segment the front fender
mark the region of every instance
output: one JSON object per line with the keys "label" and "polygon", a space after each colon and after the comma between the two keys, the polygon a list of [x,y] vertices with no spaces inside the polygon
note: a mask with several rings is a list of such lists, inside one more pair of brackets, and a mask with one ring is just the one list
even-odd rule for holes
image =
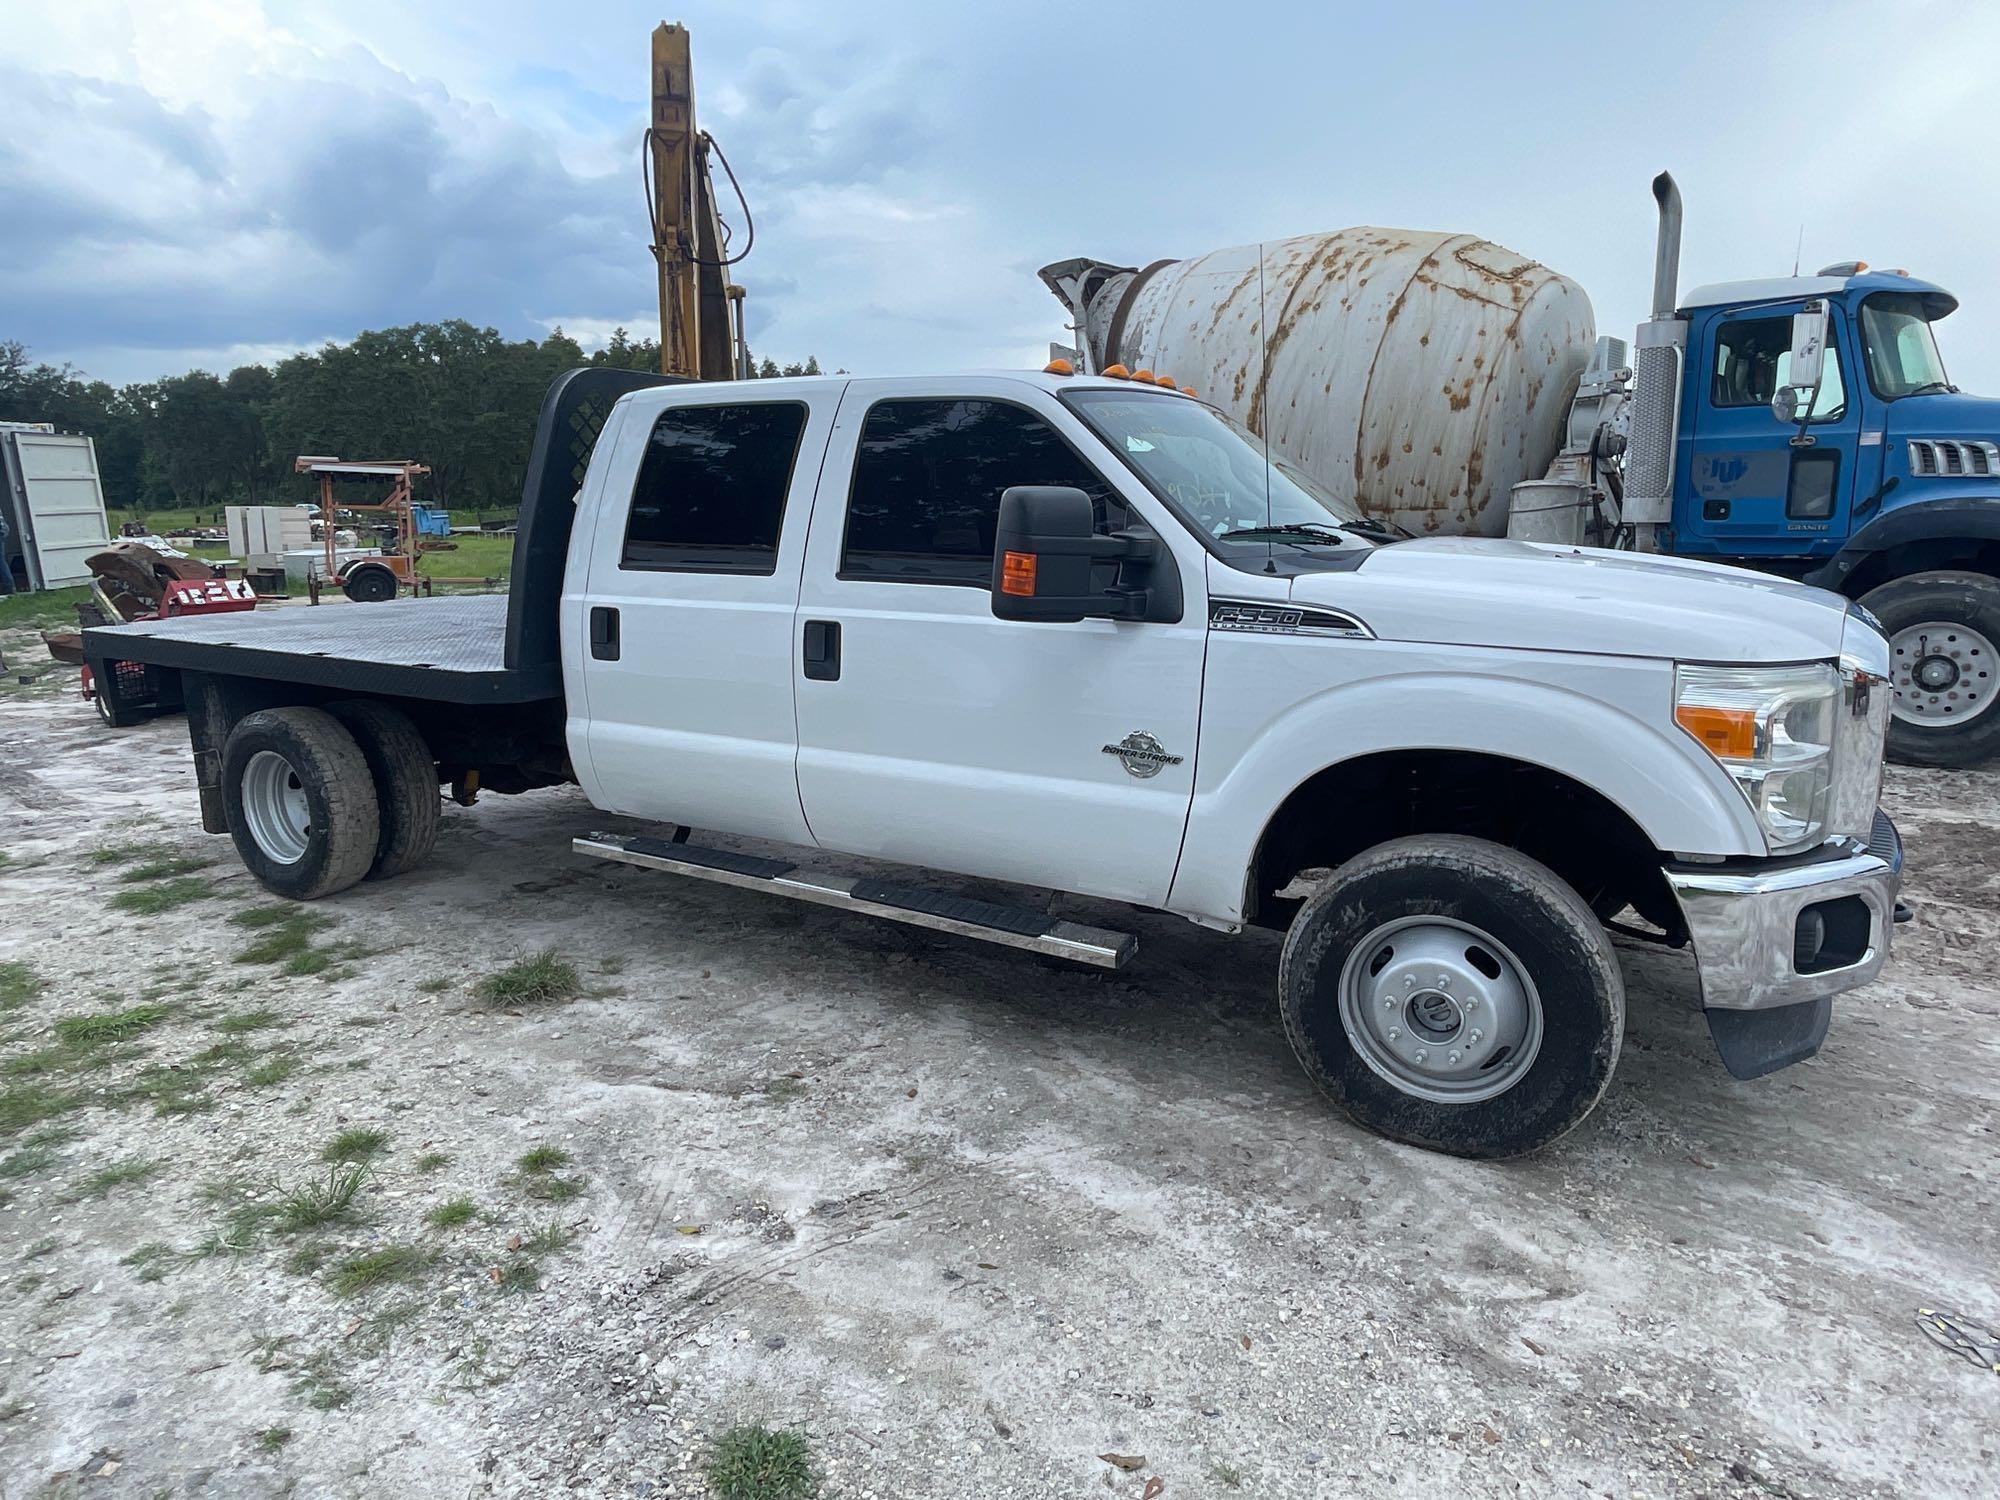
{"label": "front fender", "polygon": [[1546,678],[1569,675],[1575,683],[1450,671],[1400,672],[1340,684],[1295,704],[1244,736],[1245,750],[1234,756],[1205,723],[1187,837],[1166,908],[1187,916],[1233,923],[1243,920],[1247,874],[1266,825],[1293,790],[1324,769],[1371,754],[1415,750],[1451,750],[1509,758],[1553,769],[1603,796],[1627,814],[1659,850],[1722,856],[1767,854],[1766,843],[1747,802],[1718,763],[1670,721],[1671,666],[1659,662],[1610,664],[1545,657],[1529,669]]}
{"label": "front fender", "polygon": [[2000,495],[1973,494],[1912,500],[1878,514],[1859,529],[1830,561],[1804,576],[1804,582],[1843,593],[1849,575],[1874,554],[1913,542],[1947,540],[2000,541]]}

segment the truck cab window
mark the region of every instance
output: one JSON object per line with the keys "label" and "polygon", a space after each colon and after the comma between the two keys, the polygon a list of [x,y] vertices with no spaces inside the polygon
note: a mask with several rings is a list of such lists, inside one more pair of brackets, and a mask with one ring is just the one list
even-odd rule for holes
{"label": "truck cab window", "polygon": [[[1786,316],[1734,320],[1724,323],[1717,332],[1715,365],[1711,386],[1711,401],[1717,407],[1768,406],[1779,387],[1790,383],[1792,317]],[[1809,415],[1812,421],[1836,420],[1845,413],[1845,396],[1837,340],[1830,338],[1822,373],[1822,381]]]}
{"label": "truck cab window", "polygon": [[842,577],[988,586],[1001,493],[1014,485],[1070,485],[1090,495],[1099,533],[1130,525],[1128,510],[1112,489],[1045,420],[1023,407],[990,399],[888,399],[871,406],[864,422],[855,463],[840,570]]}
{"label": "truck cab window", "polygon": [[1876,393],[1886,399],[1950,390],[1931,324],[1935,309],[1930,298],[1917,294],[1884,293],[1871,296],[1862,305],[1860,323],[1869,379]]}
{"label": "truck cab window", "polygon": [[775,402],[717,406],[669,408],[660,415],[649,437],[634,488],[620,561],[620,568],[773,574],[783,513],[807,409],[801,402]]}

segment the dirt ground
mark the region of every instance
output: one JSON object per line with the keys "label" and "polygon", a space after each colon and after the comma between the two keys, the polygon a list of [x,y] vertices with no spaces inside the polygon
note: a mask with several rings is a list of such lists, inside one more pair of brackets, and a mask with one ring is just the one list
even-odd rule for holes
{"label": "dirt ground", "polygon": [[[1892,772],[1887,797],[1908,841],[1916,915],[1881,984],[1844,1000],[1818,1059],[1751,1085],[1731,1081],[1711,1049],[1682,956],[1624,948],[1631,1014],[1619,1072],[1598,1114],[1558,1148],[1525,1164],[1464,1164],[1373,1139],[1322,1104],[1287,1051],[1273,1002],[1276,943],[1068,901],[1073,914],[1140,933],[1139,960],[1116,976],[571,856],[571,835],[608,824],[571,790],[451,808],[431,866],[318,905],[331,922],[278,962],[238,961],[265,930],[229,920],[270,903],[197,819],[182,722],[106,732],[61,678],[0,694],[0,959],[17,965],[0,1048],[0,1495],[699,1496],[708,1445],[751,1419],[806,1434],[831,1497],[1544,1495],[1991,1495],[2000,1377],[1928,1342],[1914,1320],[1930,1305],[2000,1324],[1995,1277],[2000,775]],[[478,998],[479,979],[549,944],[577,967],[586,993],[565,1003],[507,1006]],[[329,1179],[322,1152],[341,1131],[368,1170],[345,1223],[289,1229],[285,1195]],[[149,854],[214,861],[194,874],[147,873]],[[120,1012],[123,1040],[54,1022]],[[163,891],[152,914],[112,905],[131,891]]]}

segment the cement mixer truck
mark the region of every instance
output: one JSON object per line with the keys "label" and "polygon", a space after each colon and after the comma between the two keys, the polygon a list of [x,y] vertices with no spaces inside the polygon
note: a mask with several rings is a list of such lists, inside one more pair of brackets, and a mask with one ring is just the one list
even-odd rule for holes
{"label": "cement mixer truck", "polygon": [[1961,767],[2000,755],[2000,400],[1965,395],[1947,379],[1932,327],[1958,305],[1943,287],[1854,261],[1811,274],[1677,289],[1682,199],[1664,172],[1652,184],[1660,212],[1652,310],[1633,341],[1596,336],[1590,299],[1576,281],[1475,236],[1361,227],[1128,267],[1080,258],[1044,267],[1040,277],[1068,308],[1081,372],[1172,378],[1242,423],[1270,452],[1390,527],[1414,535],[1506,536],[1545,544],[1631,548],[1756,568],[1835,590],[1869,610],[1892,641],[1894,694],[1888,753],[1907,763]]}

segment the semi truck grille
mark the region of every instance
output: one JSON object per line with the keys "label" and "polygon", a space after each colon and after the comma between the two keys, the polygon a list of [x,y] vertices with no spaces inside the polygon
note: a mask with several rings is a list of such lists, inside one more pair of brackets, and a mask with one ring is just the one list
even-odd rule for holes
{"label": "semi truck grille", "polygon": [[1908,445],[1911,470],[1916,477],[1979,476],[2000,475],[2000,447],[1991,442],[1967,440],[1913,440]]}

